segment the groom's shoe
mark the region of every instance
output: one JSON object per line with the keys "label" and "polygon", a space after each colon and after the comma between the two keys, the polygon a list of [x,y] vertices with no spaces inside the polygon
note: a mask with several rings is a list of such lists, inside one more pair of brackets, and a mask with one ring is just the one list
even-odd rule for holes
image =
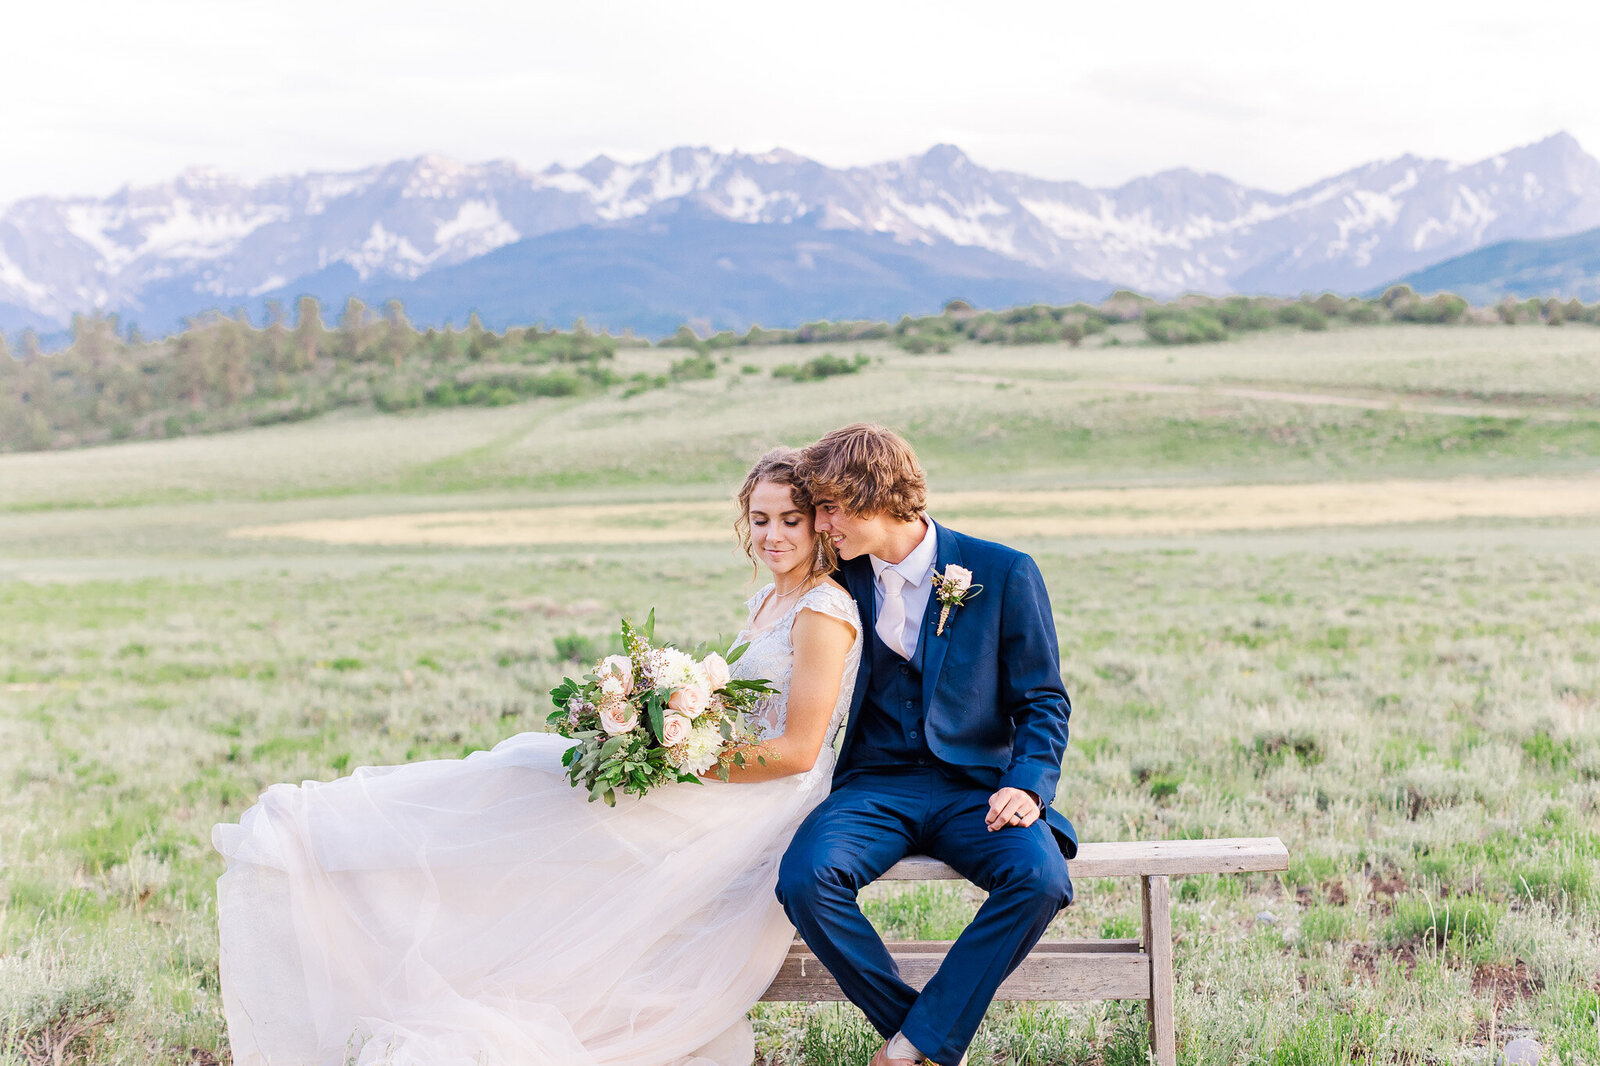
{"label": "groom's shoe", "polygon": [[902,1035],[898,1034],[887,1041],[872,1058],[870,1066],[922,1066],[928,1061],[913,1049]]}
{"label": "groom's shoe", "polygon": [[[926,1058],[900,1033],[896,1033],[873,1057],[869,1066],[937,1066]],[[967,1066],[967,1057],[964,1053],[959,1066]]]}

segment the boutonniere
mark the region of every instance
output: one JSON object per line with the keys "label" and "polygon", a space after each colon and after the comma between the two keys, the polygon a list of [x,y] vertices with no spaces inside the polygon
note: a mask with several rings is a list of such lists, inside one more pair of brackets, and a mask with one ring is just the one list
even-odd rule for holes
{"label": "boutonniere", "polygon": [[936,635],[942,635],[952,609],[963,605],[968,597],[977,595],[982,589],[983,585],[972,585],[972,571],[952,564],[946,567],[944,573],[935,572],[932,577],[935,594],[941,606],[941,610],[936,628]]}

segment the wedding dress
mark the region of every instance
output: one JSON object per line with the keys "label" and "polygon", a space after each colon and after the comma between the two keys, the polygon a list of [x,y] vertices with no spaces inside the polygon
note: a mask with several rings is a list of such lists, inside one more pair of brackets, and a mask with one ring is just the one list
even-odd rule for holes
{"label": "wedding dress", "polygon": [[[756,712],[764,735],[781,733],[793,663],[792,626],[801,608],[846,620],[856,631],[820,757],[811,771],[755,784],[667,785],[642,798],[619,794],[614,809],[571,787],[560,759],[570,742],[554,734],[524,733],[462,759],[365,768],[335,782],[273,785],[236,823],[216,825],[212,842],[228,863],[219,885],[222,996],[236,1065],[399,1066],[750,1066],[754,1044],[745,1017],[780,967],[794,933],[773,894],[778,863],[797,825],[829,791],[835,737],[847,710],[862,647],[860,620],[849,594],[825,584],[807,592],[770,629],[739,635],[750,644],[733,675],[768,678],[777,687]],[[749,600],[752,618],[772,587]]]}

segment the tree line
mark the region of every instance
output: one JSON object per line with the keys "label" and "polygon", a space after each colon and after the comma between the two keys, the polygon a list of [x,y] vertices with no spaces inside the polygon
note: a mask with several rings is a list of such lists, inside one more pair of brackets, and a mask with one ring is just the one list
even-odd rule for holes
{"label": "tree line", "polygon": [[[655,347],[686,350],[660,373],[618,373],[614,358],[620,347],[650,347],[649,340],[588,330],[581,320],[569,331],[515,326],[496,333],[472,315],[465,328],[416,329],[397,300],[375,310],[351,298],[329,329],[317,299],[302,297],[292,318],[282,307],[272,307],[265,326],[255,326],[244,313],[201,315],[173,336],[150,341],[121,328],[115,315],[77,315],[66,347],[47,354],[33,332],[22,333],[15,353],[0,334],[0,451],[38,450],[202,433],[309,418],[343,406],[395,411],[430,406],[509,404],[535,396],[559,397],[618,387],[623,396],[688,380],[712,378],[738,347],[884,341],[912,354],[948,352],[957,344],[1079,344],[1100,333],[1106,345],[1125,343],[1121,324],[1137,323],[1149,344],[1178,345],[1219,341],[1248,332],[1280,327],[1313,331],[1386,322],[1543,324],[1600,323],[1600,303],[1530,299],[1477,309],[1453,294],[1421,296],[1402,284],[1371,300],[1324,295],[1303,298],[1186,296],[1166,303],[1123,290],[1097,305],[1081,303],[987,310],[953,299],[936,315],[904,316],[898,321],[817,321],[792,329],[752,328],[701,336],[686,325]],[[797,383],[858,371],[867,361],[858,354],[853,361],[826,354],[802,363],[779,366],[773,376]]]}

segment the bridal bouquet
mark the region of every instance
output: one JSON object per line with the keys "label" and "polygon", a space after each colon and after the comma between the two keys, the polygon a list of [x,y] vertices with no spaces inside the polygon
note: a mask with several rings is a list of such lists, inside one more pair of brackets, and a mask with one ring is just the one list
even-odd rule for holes
{"label": "bridal bouquet", "polygon": [[578,681],[567,677],[550,693],[557,710],[547,718],[551,730],[578,741],[563,757],[573,786],[588,789],[590,801],[601,799],[614,806],[616,790],[641,796],[661,785],[673,782],[699,782],[698,775],[716,766],[723,781],[728,779],[728,764],[744,766],[743,755],[732,750],[760,739],[747,714],[763,694],[774,691],[767,679],[731,679],[728,667],[744,652],[745,644],[731,650],[726,658],[713,652],[699,659],[672,646],[653,646],[654,610],[640,632],[624,619],[621,630],[627,654],[606,656]]}

